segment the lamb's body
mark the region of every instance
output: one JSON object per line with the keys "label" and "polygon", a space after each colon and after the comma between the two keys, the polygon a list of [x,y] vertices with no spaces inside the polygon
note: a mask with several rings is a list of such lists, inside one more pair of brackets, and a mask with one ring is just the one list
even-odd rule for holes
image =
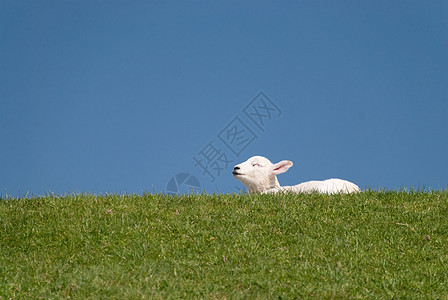
{"label": "lamb's body", "polygon": [[283,192],[306,193],[310,193],[314,192],[331,194],[342,193],[350,193],[359,192],[360,188],[355,184],[345,180],[337,179],[331,179],[320,181],[309,181],[293,186],[280,186],[280,185],[275,175],[285,172],[293,165],[291,161],[282,161],[276,164],[272,164],[268,159],[260,156],[255,156],[244,162],[234,167],[233,175],[245,185],[248,187],[250,193],[272,193]]}
{"label": "lamb's body", "polygon": [[310,181],[301,183],[294,186],[282,186],[267,190],[262,193],[276,193],[282,191],[282,192],[305,193],[311,193],[313,192],[330,194],[341,193],[348,193],[359,192],[360,190],[358,186],[348,181],[339,179],[327,179],[329,180],[317,181]]}

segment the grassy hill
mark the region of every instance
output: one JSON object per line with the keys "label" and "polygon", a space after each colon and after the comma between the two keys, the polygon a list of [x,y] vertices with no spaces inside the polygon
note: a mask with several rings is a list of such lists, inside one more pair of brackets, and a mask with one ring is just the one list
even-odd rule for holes
{"label": "grassy hill", "polygon": [[159,298],[291,298],[295,297],[316,298],[437,298],[448,299],[448,192],[381,192],[368,191],[353,195],[190,195],[177,197],[164,195],[115,195],[97,196],[91,195],[53,196],[28,199],[4,199],[0,201],[0,298],[118,298],[122,299]]}

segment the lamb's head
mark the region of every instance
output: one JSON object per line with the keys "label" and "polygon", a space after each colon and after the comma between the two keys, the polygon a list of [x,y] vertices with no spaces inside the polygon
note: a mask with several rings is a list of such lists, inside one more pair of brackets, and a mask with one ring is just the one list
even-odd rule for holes
{"label": "lamb's head", "polygon": [[250,193],[263,192],[273,188],[279,188],[280,184],[275,176],[286,171],[294,164],[290,161],[285,160],[275,164],[272,164],[267,158],[260,156],[253,156],[244,162],[235,166],[233,173],[234,177],[242,182],[248,188]]}

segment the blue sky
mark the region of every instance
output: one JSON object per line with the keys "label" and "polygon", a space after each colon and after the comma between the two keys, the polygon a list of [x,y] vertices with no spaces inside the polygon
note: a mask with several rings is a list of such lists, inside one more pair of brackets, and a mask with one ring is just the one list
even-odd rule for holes
{"label": "blue sky", "polygon": [[[179,173],[188,173],[197,178],[203,190],[210,193],[237,192],[244,188],[231,174],[233,165],[255,155],[263,155],[275,162],[286,159],[293,161],[295,166],[279,177],[280,184],[289,185],[312,179],[341,178],[351,180],[363,188],[446,188],[448,184],[448,2],[444,1],[47,1],[16,1],[2,0],[0,8],[0,195],[20,196],[53,193],[125,193],[164,192],[171,177]],[[214,179],[195,162],[194,158],[201,160]],[[249,119],[256,108],[260,116]],[[259,128],[255,120],[264,122]]]}

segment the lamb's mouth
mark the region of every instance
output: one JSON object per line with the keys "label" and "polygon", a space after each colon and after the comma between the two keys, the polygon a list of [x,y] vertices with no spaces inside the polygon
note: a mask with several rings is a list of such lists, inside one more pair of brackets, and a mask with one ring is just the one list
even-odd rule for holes
{"label": "lamb's mouth", "polygon": [[232,172],[234,176],[243,176],[244,174],[236,172],[237,171],[234,171]]}

